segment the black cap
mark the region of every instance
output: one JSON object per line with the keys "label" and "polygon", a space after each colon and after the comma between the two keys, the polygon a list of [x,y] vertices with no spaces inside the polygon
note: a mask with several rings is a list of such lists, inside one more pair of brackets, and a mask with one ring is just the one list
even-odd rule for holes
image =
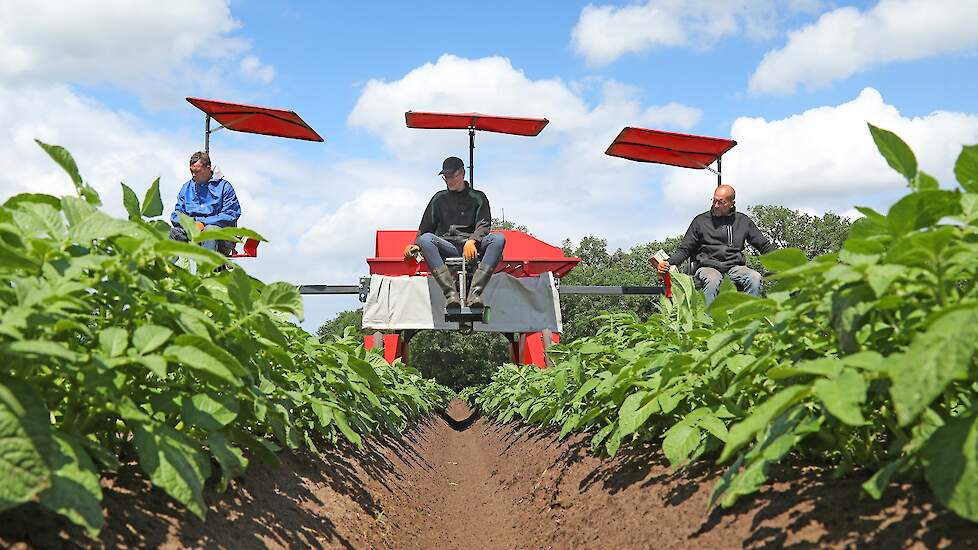
{"label": "black cap", "polygon": [[439,173],[439,175],[443,175],[456,172],[458,170],[464,168],[464,162],[460,158],[452,156],[447,158],[443,162],[442,169]]}

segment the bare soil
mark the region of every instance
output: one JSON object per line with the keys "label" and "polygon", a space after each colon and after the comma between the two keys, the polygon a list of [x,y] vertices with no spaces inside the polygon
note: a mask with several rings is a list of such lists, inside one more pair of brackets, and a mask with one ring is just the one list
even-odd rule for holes
{"label": "bare soil", "polygon": [[612,548],[978,548],[978,526],[958,518],[934,502],[927,488],[913,483],[891,487],[880,503],[861,496],[859,486],[865,478],[855,476],[837,480],[818,468],[787,468],[775,476],[777,481],[729,510],[707,509],[708,496],[720,469],[708,464],[675,474],[654,448],[633,449],[610,461],[589,456],[585,435],[559,441],[554,433],[520,425],[500,425],[478,417],[456,400],[443,415],[429,417],[399,437],[368,441],[364,449],[339,449],[322,456],[283,454],[281,468],[255,464],[222,495],[210,495],[207,521],[203,523],[178,506],[131,467],[104,479],[106,527],[97,541],[89,539],[77,528],[31,504],[0,515],[0,546],[16,548],[111,547],[194,548],[403,548],[407,549]]}

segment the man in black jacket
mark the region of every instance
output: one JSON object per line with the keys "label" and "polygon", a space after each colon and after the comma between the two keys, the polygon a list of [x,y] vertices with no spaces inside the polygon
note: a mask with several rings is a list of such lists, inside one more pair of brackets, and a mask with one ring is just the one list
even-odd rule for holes
{"label": "man in black jacket", "polygon": [[730,278],[737,287],[754,296],[760,296],[761,277],[758,272],[747,267],[743,252],[746,242],[763,254],[776,249],[775,245],[758,230],[754,222],[746,215],[735,210],[735,189],[727,184],[716,187],[710,211],[700,214],[693,219],[677,250],[665,261],[658,263],[657,268],[660,273],[667,271],[671,265],[677,265],[690,258],[696,262],[695,278],[702,284],[707,306],[715,299],[724,275]]}
{"label": "man in black jacket", "polygon": [[[491,217],[489,201],[483,192],[471,188],[464,178],[465,173],[463,161],[457,157],[449,157],[444,160],[440,173],[448,188],[437,192],[431,199],[421,220],[415,243],[407,246],[404,251],[405,258],[421,250],[432,276],[445,294],[447,307],[459,307],[463,298],[468,306],[483,306],[482,293],[500,261],[505,243],[504,234],[490,233]],[[444,262],[444,258],[462,255],[469,261],[481,256],[481,262],[472,277],[468,297],[460,297],[454,278]]]}

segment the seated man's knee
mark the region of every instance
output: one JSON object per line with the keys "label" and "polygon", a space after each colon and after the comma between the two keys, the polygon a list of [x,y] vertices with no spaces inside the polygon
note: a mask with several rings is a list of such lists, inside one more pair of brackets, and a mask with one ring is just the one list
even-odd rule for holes
{"label": "seated man's knee", "polygon": [[171,226],[169,232],[169,238],[176,241],[189,242],[189,238],[185,231],[182,227],[176,226]]}
{"label": "seated man's knee", "polygon": [[429,244],[433,244],[436,237],[433,233],[428,232],[421,235],[416,239],[416,243],[420,245],[420,244],[424,243]]}
{"label": "seated man's knee", "polygon": [[704,286],[718,286],[722,280],[722,274],[716,269],[708,267],[702,267],[696,270],[696,278],[701,280]]}

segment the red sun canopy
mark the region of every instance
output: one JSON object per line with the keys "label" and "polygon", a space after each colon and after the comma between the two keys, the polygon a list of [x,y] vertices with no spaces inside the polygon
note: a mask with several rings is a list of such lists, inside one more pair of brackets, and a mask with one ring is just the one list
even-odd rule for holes
{"label": "red sun canopy", "polygon": [[293,111],[225,102],[221,101],[187,97],[187,101],[209,115],[224,127],[231,130],[250,133],[322,142],[325,140],[319,135]]}
{"label": "red sun canopy", "polygon": [[606,151],[607,155],[643,162],[657,163],[689,168],[700,169],[707,167],[736,145],[736,141],[727,139],[692,135],[630,127],[625,127]]}
{"label": "red sun canopy", "polygon": [[485,115],[478,113],[436,113],[407,111],[405,115],[407,127],[423,129],[471,129],[526,136],[537,136],[548,123],[547,119],[509,117]]}

